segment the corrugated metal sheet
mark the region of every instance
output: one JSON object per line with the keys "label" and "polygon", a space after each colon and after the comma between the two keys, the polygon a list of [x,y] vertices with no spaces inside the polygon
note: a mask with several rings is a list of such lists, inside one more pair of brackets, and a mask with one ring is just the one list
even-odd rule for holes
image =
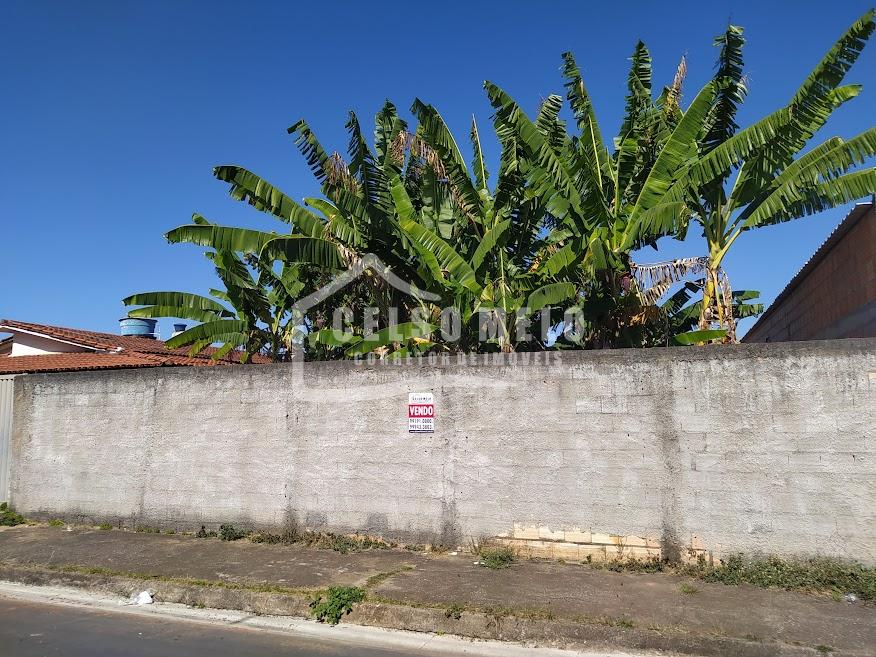
{"label": "corrugated metal sheet", "polygon": [[12,427],[13,397],[13,377],[9,376],[0,377],[0,501],[7,501],[9,489],[10,446]]}

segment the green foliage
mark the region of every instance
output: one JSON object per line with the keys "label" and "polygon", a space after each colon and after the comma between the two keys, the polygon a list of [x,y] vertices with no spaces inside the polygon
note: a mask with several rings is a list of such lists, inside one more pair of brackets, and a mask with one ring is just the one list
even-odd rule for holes
{"label": "green foliage", "polygon": [[603,568],[615,572],[626,572],[657,573],[666,572],[671,570],[671,565],[659,558],[654,557],[642,559],[616,559],[603,563],[599,562],[595,563],[589,557],[587,563],[599,568]]}
{"label": "green foliage", "polygon": [[683,582],[679,587],[680,592],[685,595],[693,595],[699,592],[699,589],[693,585],[687,582]]}
{"label": "green foliage", "polygon": [[372,590],[390,578],[403,572],[413,570],[413,566],[406,565],[396,569],[378,573],[369,577],[365,584],[366,590]]}
{"label": "green foliage", "polygon": [[224,541],[235,541],[246,537],[249,533],[248,531],[237,529],[232,524],[221,524],[218,534],[219,538]]}
{"label": "green foliage", "polygon": [[194,535],[198,538],[213,538],[217,537],[217,531],[207,531],[204,525],[202,525],[199,531]]}
{"label": "green foliage", "polygon": [[[579,66],[570,52],[562,53],[565,96],[547,95],[532,118],[500,86],[488,81],[484,85],[501,151],[498,166],[486,166],[478,125],[472,121],[469,146],[461,147],[435,106],[416,99],[410,109],[418,124],[410,129],[389,100],[374,116],[374,140],[366,139],[356,113],[349,114],[347,156],[325,149],[307,122],[300,119],[287,130],[319,183],[321,195],[298,202],[250,170],[231,164],[213,169],[232,197],[279,221],[276,232],[217,225],[196,214],[190,223],[167,232],[167,241],[204,246],[225,289],[211,290],[209,297],[182,292],[150,292],[125,298],[132,317],[178,317],[200,322],[168,343],[197,353],[217,344],[214,359],[233,353],[246,363],[258,353],[276,361],[290,360],[300,351],[309,359],[412,356],[432,351],[515,351],[705,343],[718,339],[735,342],[734,317],[753,316],[758,305],[740,303],[719,270],[729,248],[744,231],[808,215],[864,196],[876,189],[876,168],[853,170],[876,155],[876,127],[846,140],[835,136],[803,154],[803,149],[836,108],[860,95],[861,86],[842,83],[874,30],[872,10],[853,23],[812,71],[786,105],[741,129],[736,116],[746,96],[743,28],[731,25],[714,42],[719,49],[714,77],[683,108],[681,101],[686,64],[683,58],[670,85],[654,86],[651,55],[643,42],[635,44],[620,131],[613,140],[605,140]],[[632,251],[668,236],[684,238],[692,222],[703,227],[708,263],[700,304],[657,306],[656,301],[669,287],[650,295],[630,284]],[[549,315],[551,327],[564,329],[557,341],[514,335],[518,319],[533,320],[540,309],[562,304],[580,311],[581,325],[571,332],[561,316]],[[368,254],[376,254],[388,273],[411,284],[418,294],[410,295],[357,268]],[[373,332],[356,316],[337,332],[328,327],[340,307],[379,309]],[[460,310],[460,340],[445,343],[436,328],[442,307]],[[340,275],[350,275],[345,287],[323,298],[318,291]],[[486,312],[496,331],[487,341],[480,340],[485,321]],[[567,101],[574,121],[571,132],[561,117]]]}
{"label": "green foliage", "polygon": [[711,341],[723,339],[727,336],[727,330],[723,329],[714,329],[710,330],[702,330],[692,331],[675,335],[673,339],[677,345],[691,345],[699,343],[706,343]]}
{"label": "green foliage", "polygon": [[479,564],[483,566],[494,570],[506,568],[515,560],[515,553],[510,547],[482,547],[478,550]]}
{"label": "green foliage", "polygon": [[58,519],[52,519],[48,521],[48,525],[52,527],[61,527],[65,525],[65,521]]}
{"label": "green foliage", "polygon": [[[859,85],[840,86],[874,31],[874,10],[869,10],[845,32],[803,82],[788,104],[741,131],[735,122],[736,110],[745,98],[742,49],[744,42],[741,28],[732,26],[715,42],[721,49],[712,86],[716,91],[703,120],[694,122],[708,129],[691,131],[683,142],[695,147],[689,151],[673,146],[674,138],[700,100],[699,95],[680,123],[645,183],[646,197],[640,198],[634,211],[632,235],[636,241],[662,235],[685,236],[690,220],[701,225],[708,250],[708,273],[716,273],[733,243],[747,230],[803,217],[870,195],[876,187],[876,168],[848,172],[876,155],[876,129],[871,128],[847,141],[835,136],[802,155],[803,148],[839,106],[859,95]],[[711,309],[731,307],[725,291],[709,284],[704,287],[699,329],[726,328],[733,340],[733,322]],[[682,202],[688,207],[685,213],[649,213],[651,208]],[[670,167],[662,166],[666,155],[674,155]]]}
{"label": "green foliage", "polygon": [[424,552],[427,550],[427,546],[423,544],[405,544],[404,547],[405,550],[413,552]]}
{"label": "green foliage", "polygon": [[465,610],[465,606],[458,603],[454,603],[445,608],[445,617],[449,619],[459,620]]}
{"label": "green foliage", "polygon": [[[257,258],[241,247],[244,253],[218,249],[206,253],[226,290],[211,290],[212,298],[181,292],[153,292],[134,294],[122,300],[126,306],[143,306],[129,311],[131,317],[177,317],[201,322],[166,341],[169,348],[189,347],[189,354],[196,354],[216,343],[221,343],[222,347],[213,351],[211,357],[218,360],[237,348],[241,362],[248,362],[254,354],[260,352],[274,360],[284,360],[301,334],[296,324],[301,319],[290,312],[296,297],[304,287],[300,265],[285,263],[277,270],[272,262]],[[219,301],[232,305],[232,311]],[[198,224],[193,228],[211,228]]]}
{"label": "green foliage", "polygon": [[876,568],[864,566],[858,563],[846,562],[825,558],[815,558],[803,560],[785,560],[774,556],[762,559],[746,557],[742,555],[731,555],[716,566],[701,564],[689,567],[688,571],[706,581],[734,585],[746,583],[765,588],[774,587],[790,590],[802,590],[820,592],[855,593],[861,600],[876,600]]}
{"label": "green foliage", "polygon": [[589,562],[592,566],[618,572],[670,573],[699,579],[703,581],[731,585],[749,584],[763,588],[776,588],[842,595],[852,593],[867,601],[876,600],[876,568],[854,562],[818,557],[807,559],[784,559],[775,556],[757,557],[735,554],[710,565],[702,556],[694,564],[672,564],[657,558],[643,559],[619,559],[604,563]]}
{"label": "green foliage", "polygon": [[364,590],[358,587],[329,587],[325,595],[320,595],[310,602],[311,614],[318,622],[327,622],[332,625],[336,625],[344,615],[351,613],[354,604],[361,602],[365,599],[366,594]]}
{"label": "green foliage", "polygon": [[114,527],[109,523],[100,523],[102,524],[98,525],[98,529],[103,530],[110,530]]}
{"label": "green foliage", "polygon": [[28,521],[21,515],[17,513],[7,505],[9,504],[5,502],[0,503],[0,526],[14,526],[24,524]]}
{"label": "green foliage", "polygon": [[308,531],[302,532],[295,531],[276,534],[261,532],[249,535],[249,540],[255,543],[278,544],[300,544],[318,549],[329,549],[345,554],[364,550],[385,549],[396,546],[380,539],[369,537],[340,535],[328,532],[312,532]]}
{"label": "green foliage", "polygon": [[346,536],[329,533],[321,533],[319,534],[306,534],[302,537],[301,542],[309,546],[321,549],[330,549],[345,554],[352,552],[363,550],[378,549],[386,549],[391,546],[384,541],[367,537]]}

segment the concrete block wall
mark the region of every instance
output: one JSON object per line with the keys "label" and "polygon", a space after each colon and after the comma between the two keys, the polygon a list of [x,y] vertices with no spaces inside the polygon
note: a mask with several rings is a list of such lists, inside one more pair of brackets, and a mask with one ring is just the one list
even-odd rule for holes
{"label": "concrete block wall", "polygon": [[[342,362],[212,368],[168,368],[23,376],[16,379],[12,447],[11,501],[24,514],[183,528],[223,522],[268,529],[292,522],[309,529],[365,533],[407,542],[461,545],[490,536],[547,556],[632,554],[676,556],[743,551],[793,555],[823,554],[876,563],[876,339],[715,347],[483,356],[403,365]],[[407,433],[407,401],[409,392],[434,392],[436,408],[435,434]]]}

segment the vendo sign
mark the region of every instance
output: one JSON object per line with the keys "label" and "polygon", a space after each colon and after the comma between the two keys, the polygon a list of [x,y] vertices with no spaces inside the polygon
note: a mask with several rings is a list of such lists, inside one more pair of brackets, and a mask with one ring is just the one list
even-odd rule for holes
{"label": "vendo sign", "polygon": [[410,433],[430,433],[434,432],[434,421],[435,415],[434,398],[432,393],[409,393],[408,410],[408,429]]}

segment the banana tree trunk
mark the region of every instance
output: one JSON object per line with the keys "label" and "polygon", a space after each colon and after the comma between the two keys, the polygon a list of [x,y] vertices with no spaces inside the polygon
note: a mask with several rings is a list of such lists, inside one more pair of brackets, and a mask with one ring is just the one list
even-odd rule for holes
{"label": "banana tree trunk", "polygon": [[705,282],[703,292],[703,299],[699,324],[699,330],[708,330],[716,323],[719,328],[727,331],[724,343],[737,343],[735,321],[733,314],[733,308],[732,291],[727,277],[721,266],[722,254],[717,254],[713,252],[710,256],[705,275]]}

